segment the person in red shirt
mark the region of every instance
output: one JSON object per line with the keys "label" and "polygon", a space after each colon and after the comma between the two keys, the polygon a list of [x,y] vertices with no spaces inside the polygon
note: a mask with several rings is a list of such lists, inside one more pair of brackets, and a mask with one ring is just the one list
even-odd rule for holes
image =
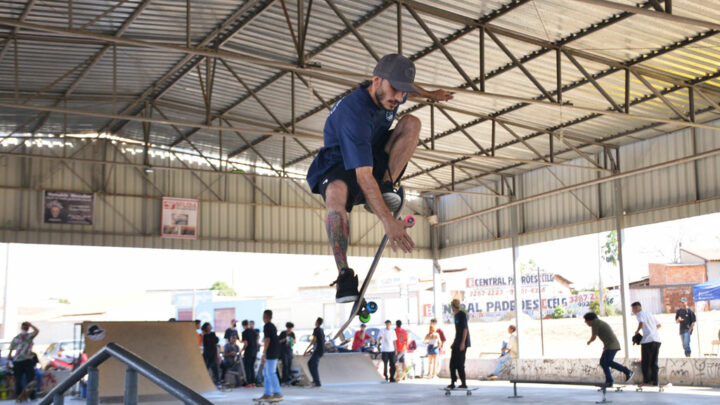
{"label": "person in red shirt", "polygon": [[401,367],[399,368],[400,372],[401,379],[403,379],[407,371],[406,367],[405,358],[408,348],[408,334],[406,330],[402,328],[402,321],[397,319],[395,333],[396,331],[397,341],[396,345],[398,354],[397,355],[397,363],[400,363]]}
{"label": "person in red shirt", "polygon": [[355,352],[359,352],[363,351],[364,346],[365,342],[369,340],[373,346],[376,343],[372,336],[366,333],[366,328],[367,328],[366,324],[362,324],[359,330],[355,333],[352,345],[351,350]]}
{"label": "person in red shirt", "polygon": [[439,354],[444,354],[444,349],[443,351],[444,344],[446,341],[446,337],[443,331],[438,327],[437,326],[437,319],[433,318],[432,318],[430,322],[430,325],[434,328],[440,339],[438,350]]}

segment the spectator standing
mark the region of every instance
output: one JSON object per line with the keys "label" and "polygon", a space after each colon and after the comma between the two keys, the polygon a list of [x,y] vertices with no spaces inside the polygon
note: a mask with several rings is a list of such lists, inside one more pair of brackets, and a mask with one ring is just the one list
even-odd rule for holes
{"label": "spectator standing", "polygon": [[438,347],[438,353],[440,354],[444,354],[444,347],[446,340],[447,340],[443,330],[437,326],[437,320],[438,319],[432,318],[430,322],[431,326],[433,326],[435,329],[440,339],[440,341]]}
{"label": "spectator standing", "polygon": [[643,383],[637,386],[648,385],[659,385],[658,374],[659,369],[658,364],[658,359],[661,342],[658,331],[661,325],[651,313],[642,310],[642,305],[638,302],[632,304],[632,312],[636,315],[638,322],[638,326],[635,333],[637,335],[642,329],[643,333],[640,343],[641,345],[641,367],[643,374]]}
{"label": "spectator standing", "polygon": [[696,316],[693,310],[688,306],[686,297],[681,297],[681,307],[676,312],[675,320],[679,325],[679,330],[685,355],[687,358],[691,357],[691,348],[690,344],[691,338],[696,322]]}
{"label": "spectator standing", "polygon": [[433,324],[431,323],[428,334],[425,337],[424,342],[427,346],[428,366],[428,378],[435,378],[437,375],[437,357],[439,348],[440,340],[439,336]]}
{"label": "spectator standing", "polygon": [[507,342],[503,342],[503,345],[501,349],[501,355],[498,360],[494,372],[490,375],[490,379],[494,380],[498,378],[503,366],[508,360],[517,358],[517,340],[516,327],[513,325],[509,325],[508,328],[509,338]]}
{"label": "spectator standing", "polygon": [[239,336],[237,329],[237,322],[235,319],[231,319],[231,326],[226,329],[224,333],[224,338],[227,343],[230,340],[230,336],[234,335],[237,340]]}
{"label": "spectator standing", "polygon": [[470,347],[470,338],[467,319],[467,314],[461,309],[461,305],[459,299],[453,299],[451,303],[451,308],[454,314],[455,332],[455,337],[451,347],[450,371],[451,383],[447,388],[452,389],[456,388],[455,384],[459,376],[461,383],[457,388],[467,389],[466,381],[465,366],[466,352],[468,347]]}
{"label": "spectator standing", "polygon": [[323,329],[322,330],[323,318],[318,317],[316,321],[311,341],[304,354],[307,355],[310,351],[312,347],[313,351],[308,363],[308,366],[313,380],[311,385],[314,387],[321,387],[321,383],[318,368],[320,358],[324,355],[325,341],[325,335]]}
{"label": "spectator standing", "polygon": [[589,312],[584,315],[585,323],[592,328],[592,335],[587,344],[590,345],[596,338],[600,338],[604,345],[603,351],[600,360],[600,364],[603,369],[606,379],[605,384],[611,388],[614,382],[611,373],[611,368],[618,370],[625,374],[625,382],[629,381],[633,376],[633,372],[625,366],[614,361],[614,357],[620,349],[620,344],[615,334],[607,323],[599,319],[594,312]]}
{"label": "spectator standing", "polygon": [[367,328],[367,324],[361,324],[360,330],[356,331],[353,338],[353,342],[351,348],[352,351],[356,352],[360,352],[364,350],[365,342],[370,342],[371,344],[375,344],[375,341],[371,335],[366,332]]}
{"label": "spectator standing", "polygon": [[202,344],[203,334],[201,327],[201,320],[197,319],[194,322],[196,332],[198,341],[198,346],[202,348]]}
{"label": "spectator standing", "polygon": [[251,328],[249,321],[244,320],[241,325],[245,328],[242,333],[243,353],[243,364],[245,369],[246,381],[246,388],[256,387],[255,380],[256,382],[255,373],[255,363],[257,358],[258,346],[258,337],[254,328]]}
{"label": "spectator standing", "polygon": [[397,351],[397,357],[396,361],[400,364],[400,373],[401,379],[405,379],[405,374],[407,371],[405,359],[408,348],[408,334],[406,330],[402,328],[402,321],[397,319],[395,331],[397,339],[396,345]]}
{"label": "spectator standing", "polygon": [[279,340],[281,349],[280,352],[280,360],[282,364],[282,383],[290,383],[291,379],[291,368],[293,357],[293,348],[296,341],[296,337],[293,331],[295,325],[291,322],[286,322],[286,330],[280,333]]}
{"label": "spectator standing", "polygon": [[[21,330],[19,334],[12,339],[7,358],[7,363],[13,362],[13,373],[15,381],[15,391],[16,395],[20,395],[23,391],[26,385],[30,383],[35,377],[35,366],[36,362],[33,361],[33,354],[32,349],[35,337],[39,334],[39,329],[27,321],[21,324]],[[13,355],[13,350],[16,353]]]}
{"label": "spectator standing", "polygon": [[[392,383],[396,382],[395,377],[396,367],[395,367],[397,348],[396,349],[397,336],[395,330],[391,329],[392,322],[389,320],[385,320],[385,329],[381,329],[379,333],[378,340],[381,346],[381,354],[384,367],[384,374],[385,380]],[[390,367],[390,374],[388,377],[388,364]]]}
{"label": "spectator standing", "polygon": [[218,349],[219,345],[219,339],[216,334],[212,330],[212,326],[207,321],[202,325],[203,337],[203,358],[206,366],[211,372],[213,381],[217,386],[220,382],[219,367],[219,353]]}
{"label": "spectator standing", "polygon": [[277,362],[280,355],[280,344],[276,328],[272,321],[273,314],[271,310],[265,310],[263,314],[264,327],[263,330],[263,351],[262,360],[264,363],[263,371],[264,385],[264,394],[257,400],[264,400],[281,401],[283,398],[281,392],[277,374]]}

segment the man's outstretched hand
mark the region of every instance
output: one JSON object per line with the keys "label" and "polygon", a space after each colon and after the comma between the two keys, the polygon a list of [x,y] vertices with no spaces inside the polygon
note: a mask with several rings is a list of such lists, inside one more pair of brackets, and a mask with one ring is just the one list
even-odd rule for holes
{"label": "man's outstretched hand", "polygon": [[411,253],[415,246],[414,242],[407,232],[406,229],[407,226],[404,221],[393,218],[384,224],[386,234],[388,237],[388,242],[395,253],[398,247],[405,253]]}
{"label": "man's outstretched hand", "polygon": [[454,98],[453,93],[445,90],[440,89],[436,90],[427,92],[426,97],[434,101],[440,102],[441,101],[448,101],[453,99]]}

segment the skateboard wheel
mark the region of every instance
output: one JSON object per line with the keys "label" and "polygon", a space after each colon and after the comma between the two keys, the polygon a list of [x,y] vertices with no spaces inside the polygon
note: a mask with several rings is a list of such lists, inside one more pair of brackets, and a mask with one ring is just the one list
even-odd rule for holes
{"label": "skateboard wheel", "polygon": [[406,217],[405,217],[404,221],[407,227],[411,227],[414,226],[415,222],[415,218],[412,216],[408,216]]}
{"label": "skateboard wheel", "polygon": [[469,396],[473,395],[472,394],[472,392],[471,391],[467,391],[466,395]]}
{"label": "skateboard wheel", "polygon": [[368,313],[371,314],[376,312],[378,308],[378,306],[376,302],[372,301],[368,303],[367,302],[366,308]]}
{"label": "skateboard wheel", "polygon": [[446,391],[445,394],[445,396],[450,396],[451,395],[450,391]]}
{"label": "skateboard wheel", "polygon": [[371,318],[370,313],[367,312],[367,310],[364,310],[359,313],[359,320],[363,323],[367,323],[369,322]]}

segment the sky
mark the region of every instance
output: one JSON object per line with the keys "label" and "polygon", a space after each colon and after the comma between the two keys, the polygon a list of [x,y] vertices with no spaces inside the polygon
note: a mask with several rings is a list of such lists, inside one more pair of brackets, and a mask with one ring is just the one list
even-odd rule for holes
{"label": "sky", "polygon": [[[71,300],[90,299],[94,296],[117,296],[153,290],[208,288],[216,281],[224,281],[236,289],[238,295],[248,297],[289,296],[295,293],[297,287],[332,281],[335,273],[334,260],[329,256],[290,255],[101,247],[50,245],[11,244],[9,259],[6,263],[7,244],[0,244],[0,275],[8,263],[10,296],[16,298],[21,305],[43,301],[53,297]],[[625,266],[629,281],[637,280],[648,274],[648,263],[672,263],[675,247],[679,241],[685,247],[720,247],[720,213],[692,218],[626,229],[624,250]],[[520,247],[521,264],[532,260],[545,271],[562,275],[575,283],[576,288],[593,288],[597,285],[598,273],[602,271],[605,286],[619,283],[618,270],[598,261],[598,245],[604,243],[606,234],[595,234]],[[510,274],[512,261],[509,249],[441,260],[442,269],[466,268],[493,275]],[[429,260],[388,258],[381,261],[379,270],[398,266],[425,279],[431,277],[432,268]],[[350,257],[350,264],[361,274],[368,268],[371,258]]]}

